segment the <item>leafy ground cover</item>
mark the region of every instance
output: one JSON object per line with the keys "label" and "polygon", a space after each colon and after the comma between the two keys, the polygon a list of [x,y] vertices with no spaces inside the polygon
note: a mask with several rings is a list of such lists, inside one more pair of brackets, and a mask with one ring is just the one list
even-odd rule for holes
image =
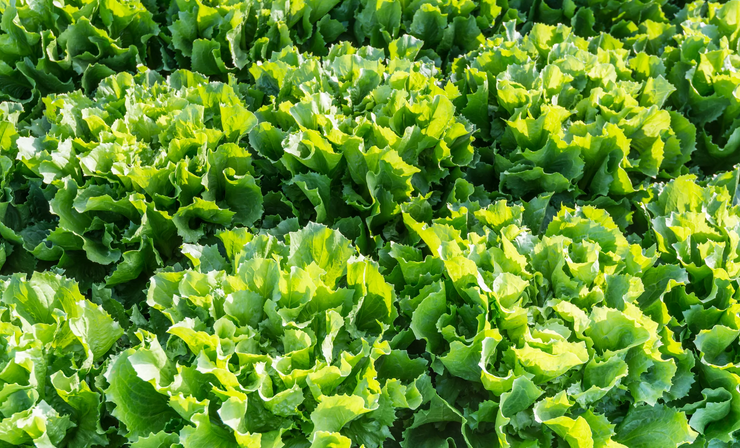
{"label": "leafy ground cover", "polygon": [[178,448],[420,447],[727,448],[740,446],[740,45],[740,2],[620,1],[325,0],[304,1],[0,0],[0,446]]}

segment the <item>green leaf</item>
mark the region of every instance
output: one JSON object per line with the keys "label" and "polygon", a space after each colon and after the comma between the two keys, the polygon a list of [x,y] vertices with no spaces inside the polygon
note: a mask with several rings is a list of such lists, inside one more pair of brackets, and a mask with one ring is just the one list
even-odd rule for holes
{"label": "green leaf", "polygon": [[311,414],[311,420],[314,425],[313,435],[322,432],[327,432],[331,433],[339,431],[349,422],[370,411],[365,406],[365,402],[360,396],[354,395],[336,395],[322,397],[317,407]]}
{"label": "green leaf", "polygon": [[134,439],[162,431],[170,420],[176,418],[178,414],[169,406],[167,397],[157,392],[155,384],[166,372],[167,363],[166,356],[156,341],[152,341],[151,348],[128,349],[112,358],[104,375],[108,385],[105,391],[106,399],[116,405],[112,414],[125,425],[128,435]]}
{"label": "green leaf", "polygon": [[649,406],[641,405],[631,409],[624,420],[617,426],[614,440],[627,446],[638,448],[642,447],[675,448],[685,443],[693,442],[697,435],[689,426],[685,414],[664,405]]}

